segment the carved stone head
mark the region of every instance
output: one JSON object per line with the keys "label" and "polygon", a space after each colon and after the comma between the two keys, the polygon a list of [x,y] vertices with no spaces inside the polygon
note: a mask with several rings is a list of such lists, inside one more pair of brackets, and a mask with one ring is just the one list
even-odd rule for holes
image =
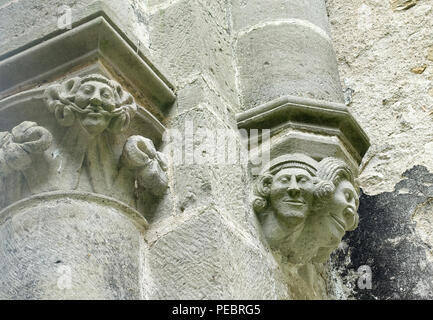
{"label": "carved stone head", "polygon": [[81,77],[77,77],[69,79],[60,84],[55,84],[47,88],[45,92],[45,98],[50,112],[54,113],[57,120],[62,126],[71,126],[78,122],[89,135],[94,136],[98,135],[107,130],[117,132],[122,131],[128,127],[132,118],[135,114],[137,108],[131,95],[122,89],[120,84],[101,75],[96,74]]}
{"label": "carved stone head", "polygon": [[346,231],[352,231],[357,227],[359,219],[357,212],[359,204],[359,191],[352,172],[345,162],[335,158],[325,158],[320,162],[318,167],[317,176],[320,180],[318,184],[315,196],[316,200],[313,207],[313,213],[309,221],[311,233],[315,235],[315,241],[320,248],[314,260],[317,262],[322,262],[329,258],[329,254],[338,246]]}
{"label": "carved stone head", "polygon": [[302,154],[289,154],[278,157],[270,162],[264,169],[258,179],[255,188],[255,192],[256,198],[253,203],[254,208],[257,213],[270,209],[280,223],[288,225],[297,224],[305,219],[312,207],[315,187],[315,179],[317,167],[317,163],[314,159]]}

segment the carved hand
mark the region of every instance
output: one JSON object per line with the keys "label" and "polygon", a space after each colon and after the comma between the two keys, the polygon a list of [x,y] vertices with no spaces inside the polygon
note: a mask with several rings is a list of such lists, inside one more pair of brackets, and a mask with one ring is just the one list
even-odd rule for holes
{"label": "carved hand", "polygon": [[165,156],[156,150],[152,141],[149,139],[137,135],[129,137],[124,147],[122,158],[122,164],[131,169],[136,171],[136,175],[138,184],[141,188],[144,188],[156,196],[162,195],[165,191],[168,185],[168,181],[166,173],[167,167]]}
{"label": "carved hand", "polygon": [[26,121],[13,128],[11,133],[3,133],[0,152],[0,171],[1,173],[24,170],[31,165],[31,154],[42,153],[50,147],[52,140],[52,136],[50,132],[44,128],[37,125],[35,122]]}

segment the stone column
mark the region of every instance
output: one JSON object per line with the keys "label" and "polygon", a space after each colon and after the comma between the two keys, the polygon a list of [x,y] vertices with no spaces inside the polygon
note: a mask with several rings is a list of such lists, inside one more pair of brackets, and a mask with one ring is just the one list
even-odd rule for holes
{"label": "stone column", "polygon": [[[158,151],[165,128],[159,120],[174,101],[175,97],[169,82],[139,48],[131,46],[132,41],[118,32],[118,28],[97,7],[92,6],[79,12],[92,15],[73,22],[73,28],[60,30],[56,33],[40,34],[46,41],[32,42],[2,55],[0,64],[0,299],[143,299],[146,285],[144,269],[147,246],[145,234],[156,208],[167,193],[167,165],[164,155]],[[9,45],[22,45],[25,39],[18,38]],[[13,3],[0,11],[12,9]]]}
{"label": "stone column", "polygon": [[[235,34],[234,48],[237,62],[237,83],[242,111],[236,115],[239,129],[270,129],[270,138],[261,140],[270,146],[270,162],[264,162],[260,146],[249,149],[253,156],[251,166],[256,179],[252,204],[259,219],[268,244],[288,277],[296,286],[288,285],[298,298],[325,298],[324,285],[325,264],[333,250],[337,248],[345,232],[353,230],[358,224],[357,210],[359,193],[356,178],[361,160],[369,146],[369,139],[344,104],[336,60],[329,31],[325,0],[272,0],[268,1],[252,0],[232,0],[233,27]],[[256,137],[249,136],[250,143]],[[302,283],[307,284],[301,291]]]}
{"label": "stone column", "polygon": [[329,32],[325,0],[272,0],[264,2],[259,0],[233,0],[233,27],[236,34],[236,50],[238,65],[238,80],[244,109],[247,110],[280,97],[289,95],[335,102],[343,101],[336,60]]}

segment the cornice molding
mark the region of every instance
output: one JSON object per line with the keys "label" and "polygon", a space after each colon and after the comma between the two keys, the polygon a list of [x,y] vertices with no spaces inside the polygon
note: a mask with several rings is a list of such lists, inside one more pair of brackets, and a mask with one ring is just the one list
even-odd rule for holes
{"label": "cornice molding", "polygon": [[31,47],[27,45],[2,55],[0,61],[0,99],[24,90],[56,80],[67,73],[83,67],[97,63],[108,64],[111,69],[124,78],[155,108],[163,112],[173,104],[176,98],[173,85],[158,69],[143,52],[131,44],[132,43],[111,21],[101,10],[89,22],[88,17],[76,23],[72,29],[60,33],[56,32],[34,41]]}
{"label": "cornice molding", "polygon": [[355,152],[354,157],[359,163],[370,146],[369,138],[354,118],[346,106],[342,104],[306,98],[290,96],[284,96],[277,99],[236,115],[238,128],[251,129],[271,129],[271,136],[275,135],[286,128],[293,128],[305,131],[334,136],[338,136],[351,152]]}

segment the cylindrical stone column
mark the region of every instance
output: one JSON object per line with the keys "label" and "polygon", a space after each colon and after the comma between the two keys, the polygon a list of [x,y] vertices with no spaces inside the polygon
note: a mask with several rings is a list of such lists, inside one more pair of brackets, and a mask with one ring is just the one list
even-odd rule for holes
{"label": "cylindrical stone column", "polygon": [[34,196],[15,203],[0,212],[0,299],[140,299],[142,294],[140,268],[144,247],[143,232],[147,224],[138,212],[114,199],[96,194],[76,192],[55,192]]}
{"label": "cylindrical stone column", "polygon": [[265,2],[261,0],[251,0],[245,1],[233,0],[233,22],[237,37],[235,46],[238,66],[238,83],[241,94],[244,110],[250,109],[283,96],[289,95],[335,102],[343,102],[343,97],[339,77],[336,59],[329,32],[325,0],[270,0]]}

